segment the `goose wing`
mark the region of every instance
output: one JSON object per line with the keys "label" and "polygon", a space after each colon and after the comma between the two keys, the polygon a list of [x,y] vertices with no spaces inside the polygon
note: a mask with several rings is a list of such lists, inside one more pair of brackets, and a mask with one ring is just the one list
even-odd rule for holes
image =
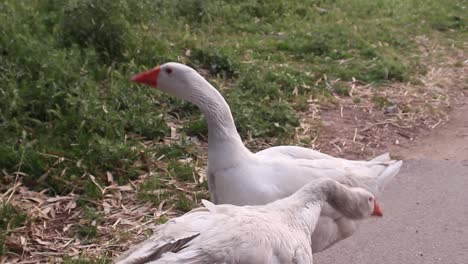
{"label": "goose wing", "polygon": [[166,223],[157,227],[150,238],[131,248],[114,261],[115,264],[136,264],[145,263],[160,258],[165,252],[177,252],[184,248],[186,244],[192,240],[205,230],[215,225],[215,220],[211,211],[207,208],[197,208],[180,217],[172,219]]}
{"label": "goose wing", "polygon": [[295,146],[279,146],[266,149],[256,153],[255,155],[263,159],[278,159],[286,161],[293,161],[296,165],[305,169],[310,169],[321,170],[325,173],[337,174],[370,177],[376,179],[378,187],[378,191],[383,191],[384,188],[391,179],[398,174],[402,165],[402,161],[391,160],[389,153],[382,154],[368,161],[366,160],[349,160],[340,158],[336,158],[318,151],[307,148]]}

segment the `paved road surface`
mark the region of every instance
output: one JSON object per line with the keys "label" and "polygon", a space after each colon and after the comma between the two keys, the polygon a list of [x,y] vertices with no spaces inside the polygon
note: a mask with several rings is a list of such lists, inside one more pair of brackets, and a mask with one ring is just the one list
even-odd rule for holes
{"label": "paved road surface", "polygon": [[395,180],[391,182],[379,199],[384,215],[383,219],[371,219],[366,221],[355,235],[324,252],[314,255],[314,263],[321,264],[427,264],[431,263],[450,264],[468,264],[468,156],[466,161],[434,161],[428,160],[406,161],[402,170]]}

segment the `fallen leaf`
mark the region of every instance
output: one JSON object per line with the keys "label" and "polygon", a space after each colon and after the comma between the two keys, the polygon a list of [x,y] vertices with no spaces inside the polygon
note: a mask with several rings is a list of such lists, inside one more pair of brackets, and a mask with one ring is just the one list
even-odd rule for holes
{"label": "fallen leaf", "polygon": [[117,187],[120,191],[125,192],[133,191],[133,188],[129,185],[122,185],[124,186],[119,186]]}
{"label": "fallen leaf", "polygon": [[48,198],[46,201],[49,203],[53,203],[59,201],[73,199],[73,197],[67,196],[58,196],[56,197]]}
{"label": "fallen leaf", "polygon": [[108,171],[106,171],[107,179],[107,180],[109,183],[113,183],[114,181],[114,179],[112,173]]}

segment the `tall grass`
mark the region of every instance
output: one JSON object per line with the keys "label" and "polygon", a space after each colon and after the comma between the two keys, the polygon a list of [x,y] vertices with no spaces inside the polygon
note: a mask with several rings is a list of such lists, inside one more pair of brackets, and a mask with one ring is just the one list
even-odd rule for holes
{"label": "tall grass", "polygon": [[206,136],[206,125],[194,107],[146,88],[128,83],[131,73],[171,60],[180,61],[209,71],[211,80],[217,84],[231,105],[241,134],[256,137],[290,137],[298,123],[295,111],[303,106],[305,98],[328,96],[329,92],[315,82],[324,76],[349,80],[354,77],[366,82],[409,81],[413,74],[423,71],[418,59],[414,35],[423,34],[454,38],[466,37],[466,3],[462,1],[411,0],[293,1],[280,0],[266,1],[138,0],[72,0],[68,1],[50,0],[3,0],[0,5],[0,169],[10,173],[22,171],[24,183],[33,188],[47,188],[53,193],[75,192],[93,194],[86,175],[91,174],[103,183],[108,170],[121,183],[138,175],[138,169],[133,165],[138,158],[142,139],[159,140],[169,133],[166,122],[178,116],[193,122],[184,131],[190,135]]}

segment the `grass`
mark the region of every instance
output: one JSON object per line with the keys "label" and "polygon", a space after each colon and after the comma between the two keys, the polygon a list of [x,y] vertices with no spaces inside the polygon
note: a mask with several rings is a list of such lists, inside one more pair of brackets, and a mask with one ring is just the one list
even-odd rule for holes
{"label": "grass", "polygon": [[99,226],[102,219],[102,216],[92,207],[88,206],[84,206],[83,209],[83,215],[82,222],[80,222],[76,229],[76,233],[79,237],[87,239],[91,239],[96,237],[99,235],[98,231],[97,226]]}
{"label": "grass", "polygon": [[64,263],[67,264],[105,264],[112,263],[110,259],[106,258],[98,258],[94,259],[84,258],[80,258],[78,259],[65,259]]}
{"label": "grass", "polygon": [[[174,209],[175,209],[181,212],[188,212],[196,205],[196,201],[208,198],[206,194],[207,188],[206,184],[199,184],[198,181],[199,176],[194,166],[189,163],[178,161],[174,159],[166,163],[160,162],[157,168],[154,169],[155,175],[146,179],[140,184],[138,192],[138,198],[144,202],[150,202],[157,207],[163,202],[167,205],[174,205]],[[162,151],[163,153],[167,153],[169,158],[175,153],[179,153],[176,146],[175,148],[171,148],[171,152]],[[163,147],[162,150],[168,150],[168,148]]]}
{"label": "grass", "polygon": [[[186,136],[195,136],[204,141],[208,138],[206,123],[194,106],[127,81],[131,74],[168,61],[179,61],[208,72],[208,78],[225,96],[233,111],[241,137],[290,140],[299,124],[296,112],[305,109],[309,98],[328,101],[332,94],[348,97],[349,91],[340,81],[349,81],[353,78],[377,86],[382,83],[396,81],[411,81],[414,74],[425,73],[414,36],[425,35],[437,39],[441,45],[458,45],[467,35],[466,2],[459,0],[380,0],[288,1],[284,0],[262,1],[247,0],[235,2],[229,1],[177,0],[173,1],[101,0],[44,1],[5,0],[0,3],[0,168],[7,174],[21,171],[23,183],[30,188],[47,191],[49,195],[79,193],[85,199],[101,200],[102,193],[90,179],[93,175],[99,185],[106,186],[109,172],[120,185],[137,178],[145,170],[137,163],[142,162],[141,150],[151,164],[160,158],[167,168],[156,170],[157,178],[146,180],[139,188],[139,198],[158,204],[167,198],[182,211],[189,210],[195,199],[181,194],[167,181],[173,179],[183,184],[193,184],[194,166],[199,155]],[[147,142],[159,142],[170,135],[169,123],[175,120],[184,125],[179,141],[171,145],[158,144],[149,148]],[[98,235],[92,228],[84,228],[77,233],[87,237]],[[383,108],[389,103],[386,99],[376,97],[373,102]],[[181,165],[176,160],[193,158],[189,164]],[[6,185],[12,183],[5,177],[0,183]],[[336,81],[331,88],[327,86],[327,80]],[[17,215],[20,219],[22,214],[15,211],[6,214]]]}
{"label": "grass", "polygon": [[[79,222],[67,232],[83,241],[97,242],[102,234],[97,226],[104,224],[103,216],[95,204],[104,198],[100,188],[109,184],[108,175],[118,184],[125,184],[150,170],[154,173],[137,186],[137,199],[159,206],[162,202],[182,213],[190,210],[201,199],[207,199],[207,182],[197,183],[200,153],[189,137],[195,137],[206,142],[208,133],[205,121],[196,107],[148,88],[130,83],[129,78],[132,74],[168,61],[179,61],[207,72],[209,81],[225,96],[234,114],[237,126],[243,138],[263,139],[268,143],[292,140],[299,124],[298,112],[307,109],[310,98],[324,104],[333,103],[333,96],[349,96],[350,92],[344,82],[356,79],[375,87],[388,82],[416,82],[414,76],[425,72],[415,36],[425,35],[444,46],[458,45],[467,39],[466,3],[461,0],[378,0],[328,1],[244,0],[235,2],[224,0],[137,0],[43,0],[39,1],[3,0],[0,4],[0,171],[0,190],[6,190],[12,183],[16,172],[24,185],[52,196],[73,193],[81,195],[77,202],[80,211]],[[29,222],[26,211],[7,204],[0,204],[0,256],[10,250],[3,245],[10,231]],[[85,256],[79,259],[65,259],[65,263],[110,263],[108,258],[92,259]],[[182,124],[178,139],[166,144],[173,123]],[[386,98],[375,96],[371,99],[377,108],[384,108],[392,103]],[[160,216],[158,223],[167,221],[166,216]],[[359,104],[360,98],[356,97],[352,100]],[[300,139],[306,145],[309,139]]]}
{"label": "grass", "polygon": [[16,208],[10,204],[6,203],[2,203],[0,206],[0,257],[3,253],[9,251],[5,244],[5,239],[11,229],[17,228],[25,224],[28,220],[27,215],[18,208]]}
{"label": "grass", "polygon": [[141,184],[138,194],[139,199],[144,202],[151,202],[155,206],[159,206],[163,202],[167,204],[174,205],[174,209],[178,210],[179,212],[184,213],[190,211],[196,204],[195,200],[199,200],[202,198],[207,199],[206,195],[195,192],[191,195],[184,194],[184,193],[179,191],[176,186],[172,186],[162,181],[157,178],[148,179],[148,180]]}

